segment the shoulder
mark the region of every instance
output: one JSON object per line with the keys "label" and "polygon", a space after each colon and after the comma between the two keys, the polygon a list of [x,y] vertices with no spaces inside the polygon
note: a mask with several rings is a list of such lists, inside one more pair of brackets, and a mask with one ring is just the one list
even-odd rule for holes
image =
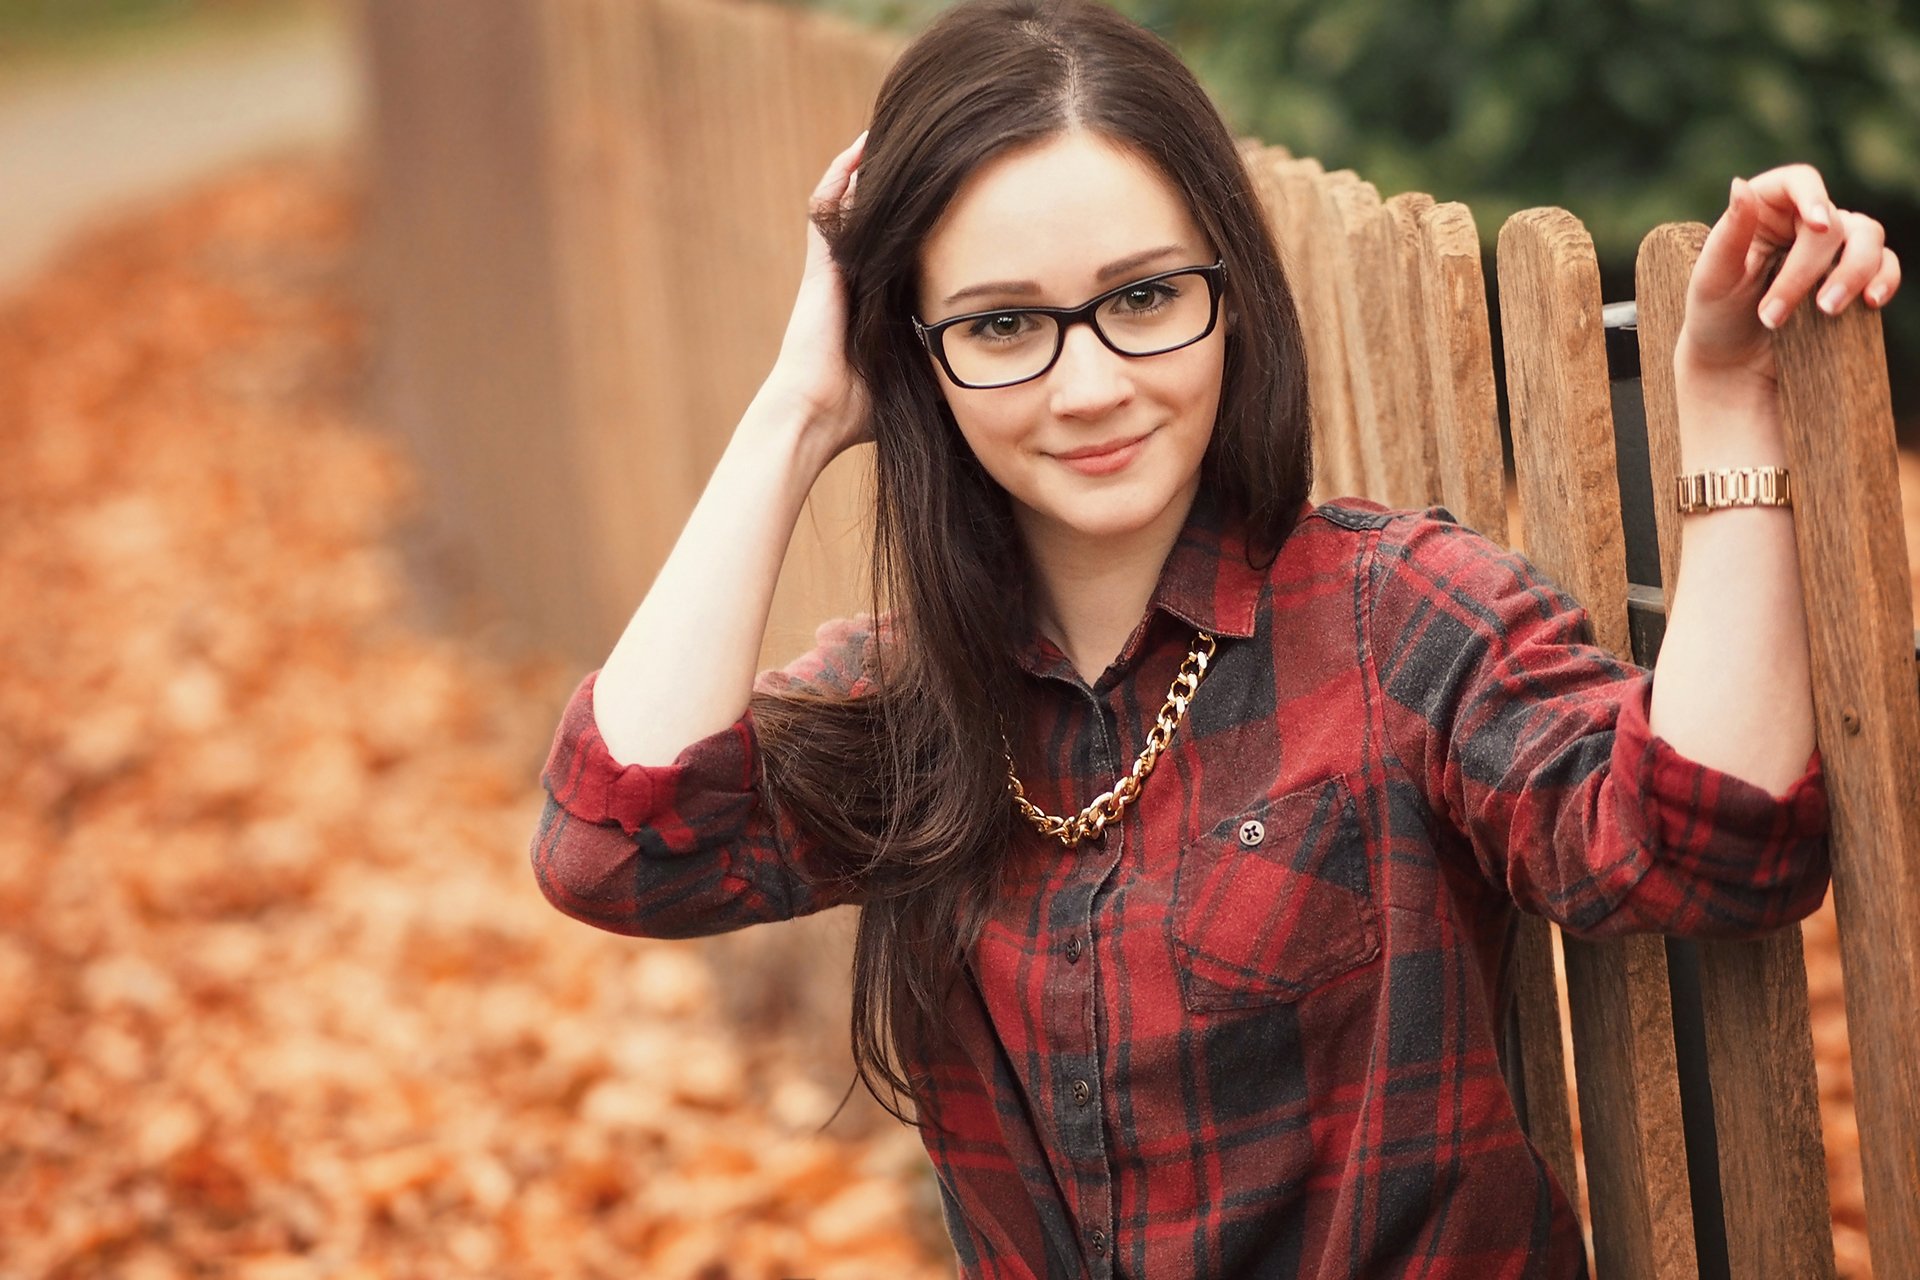
{"label": "shoulder", "polygon": [[1363,560],[1376,601],[1444,602],[1455,610],[1477,611],[1503,599],[1521,599],[1551,613],[1572,607],[1575,603],[1521,553],[1507,548],[1460,521],[1447,507],[1437,505],[1416,509],[1394,509],[1361,497],[1342,497],[1317,505],[1307,517],[1334,539],[1368,539]]}
{"label": "shoulder", "polygon": [[1334,538],[1372,534],[1381,555],[1388,559],[1420,558],[1430,560],[1464,556],[1469,558],[1506,557],[1515,555],[1463,523],[1445,507],[1437,505],[1416,509],[1395,509],[1366,498],[1341,497],[1317,505],[1308,512],[1305,523],[1317,526]]}
{"label": "shoulder", "polygon": [[886,611],[877,616],[864,612],[823,621],[815,628],[812,647],[783,666],[761,672],[755,681],[755,690],[763,692],[802,691],[856,697],[867,691],[872,682],[880,646],[892,637],[892,612]]}

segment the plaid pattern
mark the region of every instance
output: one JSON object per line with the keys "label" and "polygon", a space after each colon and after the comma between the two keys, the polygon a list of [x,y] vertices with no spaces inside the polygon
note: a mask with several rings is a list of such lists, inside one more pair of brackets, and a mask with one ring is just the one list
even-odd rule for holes
{"label": "plaid pattern", "polygon": [[[1748,936],[1803,918],[1828,885],[1826,793],[1817,750],[1784,797],[1684,759],[1647,727],[1651,674],[1593,646],[1585,612],[1526,561],[1457,524],[1443,508],[1403,513],[1351,498],[1310,510],[1270,566],[1251,568],[1231,529],[1198,507],[1168,561],[1147,616],[1092,688],[1039,636],[1027,651],[1035,752],[1017,764],[1031,799],[1051,813],[1073,812],[1112,782],[1136,754],[1197,627],[1218,637],[1219,653],[1173,743],[1119,828],[1073,852],[1023,831],[1007,889],[950,1007],[957,1049],[932,1064],[931,1111],[951,1133],[924,1130],[962,1275],[970,1277],[1565,1277],[1585,1274],[1579,1227],[1566,1195],[1519,1129],[1496,1054],[1497,980],[1517,904],[1586,937],[1654,930],[1693,936]],[[669,768],[621,768],[610,759],[592,722],[590,674],[566,710],[543,778],[551,794],[531,848],[539,884],[557,908],[607,930],[668,937],[720,932],[834,905],[805,884],[808,841],[773,821],[755,794],[753,718],[693,745]],[[860,660],[873,628],[861,617],[823,626],[813,652],[759,680],[860,692]]]}

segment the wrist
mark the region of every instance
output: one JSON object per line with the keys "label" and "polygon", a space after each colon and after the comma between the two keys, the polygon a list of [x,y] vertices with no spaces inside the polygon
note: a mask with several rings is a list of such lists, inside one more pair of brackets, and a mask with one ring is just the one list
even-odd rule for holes
{"label": "wrist", "polygon": [[1776,385],[1744,368],[1709,367],[1688,356],[1684,343],[1675,352],[1674,375],[1675,397],[1682,468],[1687,471],[1726,467],[1785,466],[1787,459]]}
{"label": "wrist", "polygon": [[822,418],[801,399],[770,387],[764,387],[747,408],[728,443],[726,453],[735,457],[736,464],[776,472],[784,486],[804,496],[835,455],[819,424]]}

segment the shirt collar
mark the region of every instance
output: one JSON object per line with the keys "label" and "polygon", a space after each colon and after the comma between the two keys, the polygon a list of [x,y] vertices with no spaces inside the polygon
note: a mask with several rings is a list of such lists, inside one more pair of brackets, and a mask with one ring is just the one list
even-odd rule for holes
{"label": "shirt collar", "polygon": [[[1251,564],[1244,523],[1227,515],[1205,492],[1196,497],[1177,540],[1164,563],[1144,616],[1114,661],[1116,666],[1126,667],[1137,655],[1157,615],[1165,615],[1219,638],[1248,638],[1254,634],[1257,608],[1271,562]],[[1058,648],[1035,628],[1020,651],[1020,666],[1034,675],[1073,677],[1072,664]]]}

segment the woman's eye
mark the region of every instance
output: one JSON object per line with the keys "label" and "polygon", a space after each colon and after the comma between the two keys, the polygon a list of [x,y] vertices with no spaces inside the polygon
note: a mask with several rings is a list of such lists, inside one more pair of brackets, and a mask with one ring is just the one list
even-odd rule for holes
{"label": "woman's eye", "polygon": [[1116,309],[1123,312],[1142,313],[1153,311],[1178,294],[1178,289],[1169,283],[1161,282],[1130,287],[1119,294],[1115,300]]}
{"label": "woman's eye", "polygon": [[968,337],[1004,340],[1021,335],[1026,318],[1016,311],[980,318],[967,326]]}

